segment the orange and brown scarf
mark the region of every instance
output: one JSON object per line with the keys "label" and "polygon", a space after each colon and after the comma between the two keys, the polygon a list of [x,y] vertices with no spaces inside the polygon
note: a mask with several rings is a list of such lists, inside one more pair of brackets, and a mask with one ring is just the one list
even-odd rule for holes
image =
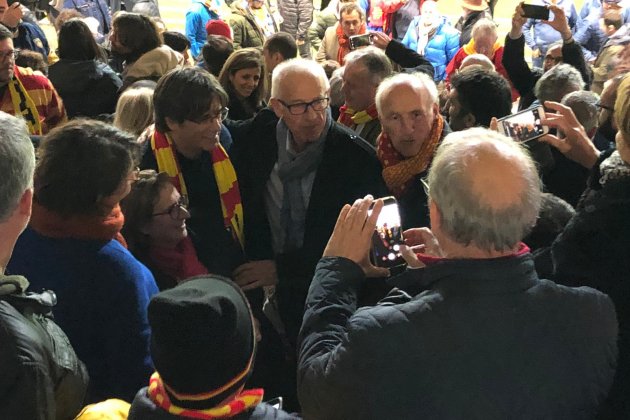
{"label": "orange and brown scarf", "polygon": [[[230,400],[219,406],[207,409],[192,409],[180,407],[173,403],[167,392],[167,385],[164,384],[159,374],[156,371],[151,377],[148,392],[148,396],[156,405],[169,413],[180,417],[209,420],[214,419],[221,419],[233,417],[240,413],[251,409],[257,405],[262,401],[264,393],[263,389],[243,390]],[[206,399],[204,394],[195,395],[184,395],[180,394],[176,397],[182,400],[186,400],[197,401]],[[174,392],[169,389],[170,394]]]}
{"label": "orange and brown scarf", "polygon": [[[350,48],[349,39],[343,32],[343,28],[342,28],[341,24],[337,25],[336,34],[339,46],[337,57],[337,62],[343,66],[345,60],[345,56],[350,52]],[[361,27],[359,29],[358,34],[366,34],[366,24],[362,23]]]}
{"label": "orange and brown scarf", "polygon": [[[225,150],[221,145],[217,144],[211,151],[212,167],[219,191],[222,211],[225,227],[231,232],[234,239],[243,247],[244,243],[243,222],[243,209],[238,182],[234,168]],[[168,135],[155,130],[151,138],[151,147],[158,165],[158,171],[167,173],[176,189],[184,196],[188,196],[184,178],[177,160],[173,143]]]}
{"label": "orange and brown scarf", "polygon": [[378,114],[375,103],[373,104],[366,109],[362,111],[356,111],[350,108],[345,104],[340,107],[340,113],[339,117],[338,122],[348,127],[354,129],[357,125],[365,124],[371,121],[378,119]]}
{"label": "orange and brown scarf", "polygon": [[386,133],[382,132],[377,141],[377,155],[382,165],[383,169],[382,174],[389,190],[395,197],[400,198],[414,181],[414,177],[427,169],[432,159],[442,134],[444,123],[443,117],[438,114],[434,122],[428,138],[424,141],[418,154],[410,158],[403,157],[394,147]]}

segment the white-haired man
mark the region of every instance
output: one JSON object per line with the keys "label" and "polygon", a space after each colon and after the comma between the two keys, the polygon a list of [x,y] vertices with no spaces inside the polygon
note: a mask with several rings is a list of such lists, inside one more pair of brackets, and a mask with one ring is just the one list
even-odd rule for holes
{"label": "white-haired man", "polygon": [[405,248],[405,258],[413,269],[407,273],[423,291],[414,297],[395,289],[381,304],[357,310],[357,289],[367,276],[382,275],[382,270],[370,265],[366,258],[382,201],[378,200],[370,216],[371,197],[357,200],[353,206],[345,206],[319,264],[308,295],[300,339],[298,392],[304,417],[330,419],[593,418],[613,379],[616,358],[617,322],[613,303],[606,295],[589,288],[572,289],[537,277],[531,253],[521,241],[536,220],[541,202],[541,186],[534,162],[518,143],[480,127],[448,135],[437,151],[428,178],[431,228],[406,230],[405,241],[416,249]]}
{"label": "white-haired man", "polygon": [[422,73],[411,74],[398,74],[382,82],[376,93],[376,107],[380,116],[382,131],[377,141],[377,154],[383,168],[383,176],[389,191],[398,201],[403,227],[428,226],[429,219],[426,194],[422,186],[421,180],[426,174],[439,143],[451,131],[446,121],[439,113],[438,95],[437,88],[432,78]]}
{"label": "white-haired man", "polygon": [[249,260],[256,260],[239,267],[234,274],[234,280],[246,290],[263,286],[276,285],[279,310],[289,341],[294,344],[301,323],[305,299],[315,266],[333,229],[339,209],[345,204],[366,193],[385,194],[379,163],[372,147],[348,129],[333,121],[329,109],[329,82],[322,67],[312,60],[294,59],[279,64],[273,73],[270,109],[264,109],[252,120],[237,127],[231,127],[234,143],[231,153],[238,174],[245,211],[250,217],[245,224],[246,246]]}
{"label": "white-haired man", "polygon": [[340,110],[339,122],[352,130],[369,143],[375,145],[381,130],[381,126],[375,102],[376,91],[380,83],[386,78],[392,74],[393,70],[391,63],[383,51],[374,47],[367,47],[350,53],[346,56],[345,65],[342,74],[342,91],[346,100]]}

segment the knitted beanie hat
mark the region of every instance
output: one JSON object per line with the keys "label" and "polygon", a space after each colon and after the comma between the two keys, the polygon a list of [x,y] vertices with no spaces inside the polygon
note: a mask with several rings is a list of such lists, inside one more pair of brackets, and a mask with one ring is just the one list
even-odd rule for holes
{"label": "knitted beanie hat", "polygon": [[222,20],[217,20],[219,19],[213,20],[212,19],[207,22],[205,27],[206,29],[207,35],[219,35],[224,36],[231,40],[233,40],[231,28],[227,23]]}
{"label": "knitted beanie hat", "polygon": [[162,292],[153,297],[148,308],[148,318],[152,330],[151,353],[157,371],[160,375],[171,400],[176,405],[184,408],[199,409],[212,408],[240,389],[248,378],[253,362],[255,350],[255,341],[251,311],[245,296],[238,286],[226,278],[212,275],[195,277],[173,288]]}

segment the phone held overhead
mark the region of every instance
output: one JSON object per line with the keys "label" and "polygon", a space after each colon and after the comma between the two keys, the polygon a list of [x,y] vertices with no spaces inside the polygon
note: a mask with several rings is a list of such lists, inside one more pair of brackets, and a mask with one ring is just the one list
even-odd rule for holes
{"label": "phone held overhead", "polygon": [[545,116],[544,108],[541,106],[530,108],[509,116],[502,118],[498,120],[498,130],[503,134],[513,139],[518,142],[528,142],[538,138],[549,133],[549,126],[542,125],[541,121]]}
{"label": "phone held overhead", "polygon": [[523,17],[535,19],[545,20],[549,20],[550,14],[548,7],[540,5],[528,4],[523,4],[521,5],[523,12]]}
{"label": "phone held overhead", "polygon": [[361,34],[363,35],[358,35],[350,36],[349,39],[349,45],[351,50],[355,50],[362,47],[368,46],[372,44],[372,41],[371,34]]}

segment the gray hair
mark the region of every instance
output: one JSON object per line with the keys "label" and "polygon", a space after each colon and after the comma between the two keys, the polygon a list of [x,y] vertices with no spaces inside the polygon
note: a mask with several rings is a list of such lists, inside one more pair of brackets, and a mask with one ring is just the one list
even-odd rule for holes
{"label": "gray hair", "polygon": [[4,178],[0,185],[0,221],[3,221],[11,215],[25,191],[32,187],[35,164],[34,148],[30,139],[25,121],[0,111],[0,172]]}
{"label": "gray hair", "polygon": [[345,65],[355,63],[363,65],[370,75],[374,84],[379,84],[393,73],[393,68],[389,59],[382,50],[372,46],[359,49],[351,52],[345,56]]}
{"label": "gray hair", "polygon": [[562,99],[562,103],[572,109],[578,121],[584,128],[588,133],[588,131],[598,127],[598,107],[599,95],[593,92],[581,90],[567,94]]}
{"label": "gray hair", "polygon": [[582,90],[584,86],[584,81],[579,71],[569,64],[557,64],[542,75],[536,84],[534,91],[535,95],[542,104],[546,101],[551,101],[560,102],[565,95],[572,92]]}
{"label": "gray hair", "polygon": [[[466,245],[473,244],[477,247],[486,251],[504,251],[514,248],[526,235],[535,224],[541,204],[541,184],[534,161],[520,144],[498,133],[482,128],[474,128],[449,134],[438,148],[428,175],[429,195],[438,207],[441,217],[441,230],[452,240],[459,244]],[[523,170],[519,171],[524,185],[518,200],[500,208],[494,208],[483,200],[474,190],[469,168],[471,163],[484,151],[508,159]]]}
{"label": "gray hair", "polygon": [[475,23],[471,31],[471,38],[475,38],[477,34],[481,32],[495,34],[493,35],[498,36],[497,31],[497,24],[491,20],[486,18],[482,18]]}
{"label": "gray hair", "polygon": [[324,84],[326,91],[330,91],[330,83],[322,66],[314,60],[310,60],[299,58],[286,60],[274,68],[272,75],[272,79],[271,98],[278,98],[283,80],[289,75],[294,73],[309,74],[318,78]]}
{"label": "gray hair", "polygon": [[472,54],[467,56],[463,59],[461,64],[459,68],[459,72],[471,66],[477,66],[487,71],[495,71],[495,66],[490,59],[486,56],[482,54]]}
{"label": "gray hair", "polygon": [[439,103],[437,88],[433,78],[424,73],[418,73],[408,74],[402,73],[394,75],[384,80],[378,87],[375,98],[376,106],[379,115],[384,115],[383,105],[382,104],[385,96],[395,87],[401,85],[406,85],[411,89],[417,92],[424,97],[425,91],[428,93],[428,100],[431,105]]}

